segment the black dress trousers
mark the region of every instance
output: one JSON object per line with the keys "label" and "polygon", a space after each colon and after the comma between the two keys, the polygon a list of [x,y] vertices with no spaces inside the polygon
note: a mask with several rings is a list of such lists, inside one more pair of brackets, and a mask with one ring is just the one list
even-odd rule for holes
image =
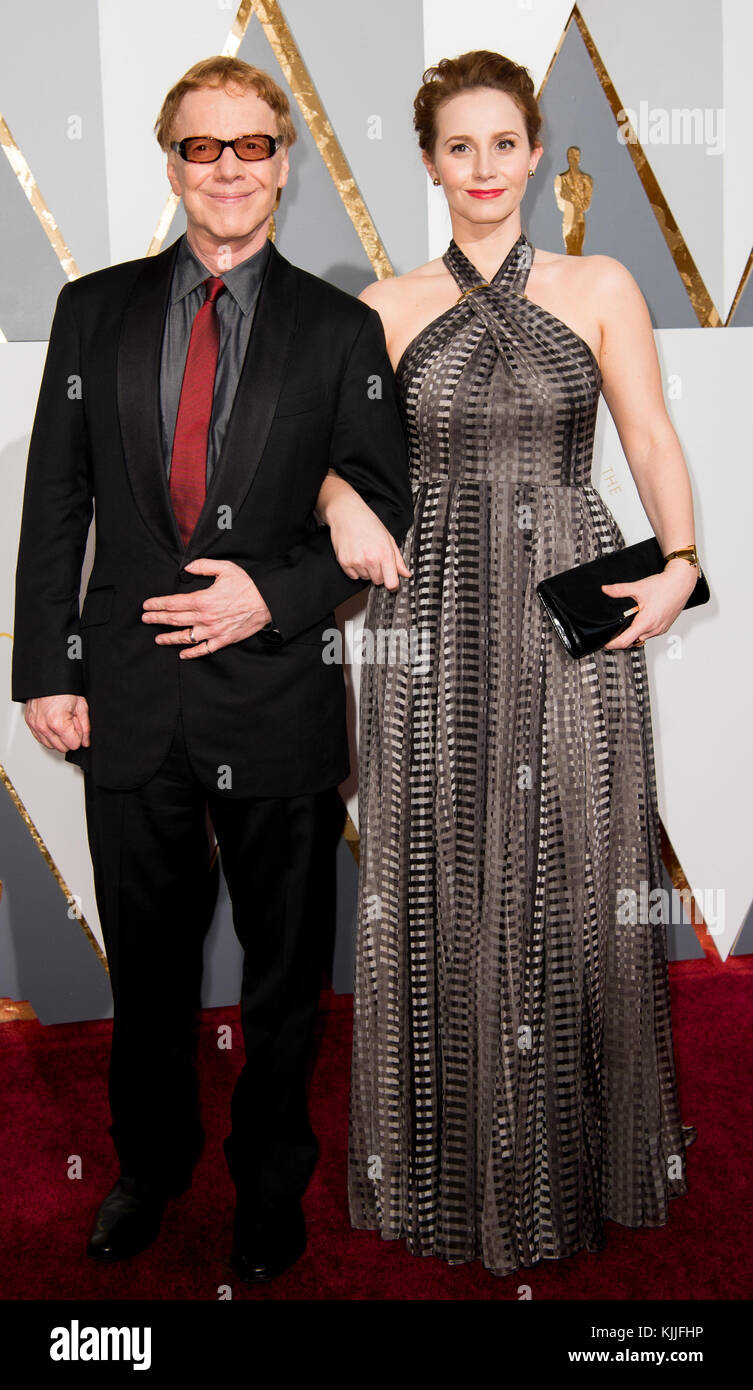
{"label": "black dress trousers", "polygon": [[180,720],[168,755],[159,771],[142,787],[128,791],[106,790],[85,775],[88,833],[114,1003],[109,1089],[113,1138],[122,1171],[173,1195],[186,1189],[203,1142],[194,1059],[196,1014],[199,1009],[203,946],[210,915],[206,811],[211,815],[232,903],[234,927],[244,952],[240,1013],[246,1058],[231,1100],[231,1130],[223,1146],[235,1187],[249,1200],[302,1195],[316,1163],[318,1145],[308,1119],[306,1083],[323,967],[326,963],[333,930],[335,855],[346,812],[336,786],[312,794],[280,798],[237,797],[205,789],[191,769]]}

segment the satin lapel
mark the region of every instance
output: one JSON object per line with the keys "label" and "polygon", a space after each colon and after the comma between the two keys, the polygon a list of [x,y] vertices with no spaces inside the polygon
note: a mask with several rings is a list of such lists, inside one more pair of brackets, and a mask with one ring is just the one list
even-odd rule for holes
{"label": "satin lapel", "polygon": [[252,329],[223,443],[203,508],[186,552],[186,563],[209,553],[223,530],[218,528],[218,507],[230,507],[231,520],[236,516],[252,483],[262,455],[275,412],[284,377],[298,316],[298,288],[295,268],[272,245],[268,263],[258,299]]}
{"label": "satin lapel", "polygon": [[133,288],[123,319],[118,348],[117,386],[118,409],[125,459],[136,503],[145,523],[162,545],[181,557],[183,547],[171,504],[164,463],[160,411],[160,365],[163,330],[175,257],[181,238],[157,256],[147,258]]}

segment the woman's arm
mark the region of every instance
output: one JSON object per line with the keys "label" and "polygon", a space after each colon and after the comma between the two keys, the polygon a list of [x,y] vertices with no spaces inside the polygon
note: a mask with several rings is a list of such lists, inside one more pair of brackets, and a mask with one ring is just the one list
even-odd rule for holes
{"label": "woman's arm", "polygon": [[[408,577],[412,574],[406,566],[394,537],[354,489],[331,468],[320,489],[315,509],[316,519],[330,527],[331,540],[339,563],[350,578],[365,578],[391,589],[399,588],[399,576]],[[385,330],[383,282],[375,281],[365,287],[358,297],[379,313]]]}
{"label": "woman's arm", "polygon": [[[603,393],[613,418],[638,492],[663,554],[692,545],[695,539],[692,493],[688,473],[678,439],[665,407],[660,369],[649,313],[640,289],[629,271],[620,262],[608,257],[595,257],[594,295],[600,308],[602,335],[600,358]],[[641,608],[628,629],[606,646],[606,650],[628,648],[638,637],[645,639],[667,631],[682,609],[698,578],[697,568],[680,558],[670,561],[663,571],[640,581],[602,586],[609,595],[634,595]]]}
{"label": "woman's arm", "polygon": [[320,488],[314,513],[320,522],[329,526],[332,544],[340,566],[350,578],[364,578],[393,590],[399,588],[399,576],[410,577],[411,571],[407,568],[395,539],[368,505],[348,482],[330,469]]}

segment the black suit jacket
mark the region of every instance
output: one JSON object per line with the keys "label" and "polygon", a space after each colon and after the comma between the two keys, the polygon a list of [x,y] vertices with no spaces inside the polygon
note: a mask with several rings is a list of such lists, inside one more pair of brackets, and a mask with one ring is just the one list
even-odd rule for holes
{"label": "black suit jacket", "polygon": [[[17,572],[13,699],[68,693],[86,695],[92,723],[91,747],[67,754],[105,787],[128,789],[144,783],[164,760],[181,709],[190,758],[203,783],[232,795],[285,796],[309,793],[340,782],[349,772],[343,670],[322,660],[324,628],[334,627],[333,607],[366,586],[347,577],[337,562],[327,528],[318,526],[312,510],[329,466],[351,482],[401,544],[412,520],[411,491],[399,404],[379,317],[369,306],[289,263],[273,245],[224,443],[192,541],[185,551],[173,516],[162,451],[159,402],[160,352],[177,241],[162,254],[106,268],[64,286],[58,299],[30,445]],[[144,598],[205,587],[212,581],[185,573],[183,565],[202,555],[236,562],[257,582],[280,636],[265,631],[204,657],[181,663],[178,647],[160,647],[153,640],[159,628],[140,621]],[[94,504],[97,547],[85,601],[79,617],[81,569]]]}

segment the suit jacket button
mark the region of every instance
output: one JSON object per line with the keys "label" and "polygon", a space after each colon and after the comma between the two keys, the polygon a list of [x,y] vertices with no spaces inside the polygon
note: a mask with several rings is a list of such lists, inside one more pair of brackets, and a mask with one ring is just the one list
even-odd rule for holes
{"label": "suit jacket button", "polygon": [[183,570],[178,572],[177,582],[182,585],[187,585],[194,581],[195,576]]}

